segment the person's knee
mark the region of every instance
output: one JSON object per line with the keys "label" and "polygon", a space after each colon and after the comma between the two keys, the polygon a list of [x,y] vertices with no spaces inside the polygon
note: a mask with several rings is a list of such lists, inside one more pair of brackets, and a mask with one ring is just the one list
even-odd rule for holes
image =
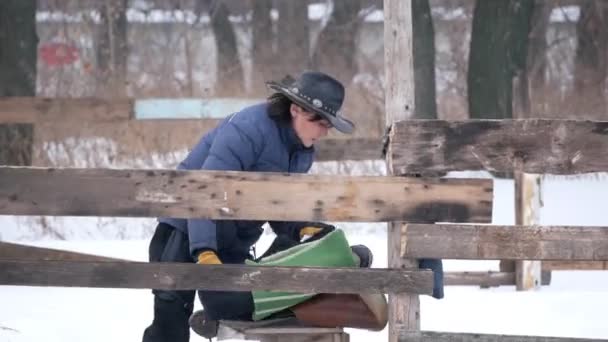
{"label": "person's knee", "polygon": [[433,275],[434,283],[433,292],[432,296],[435,298],[440,299],[444,297],[444,278],[442,260],[440,259],[419,259],[419,268],[424,269],[430,269],[433,271]]}
{"label": "person's knee", "polygon": [[254,310],[253,298],[250,292],[215,291],[199,291],[198,295],[202,305],[209,318],[216,320],[226,319],[237,320],[250,320]]}

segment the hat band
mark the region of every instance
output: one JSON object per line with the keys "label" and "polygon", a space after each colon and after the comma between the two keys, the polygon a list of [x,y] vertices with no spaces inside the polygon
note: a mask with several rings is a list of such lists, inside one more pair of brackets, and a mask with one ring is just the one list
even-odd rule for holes
{"label": "hat band", "polygon": [[298,87],[294,87],[290,88],[285,89],[294,95],[304,99],[315,108],[324,110],[325,111],[336,116],[338,115],[339,111],[324,105],[323,101],[317,98],[313,98],[305,94],[301,93]]}

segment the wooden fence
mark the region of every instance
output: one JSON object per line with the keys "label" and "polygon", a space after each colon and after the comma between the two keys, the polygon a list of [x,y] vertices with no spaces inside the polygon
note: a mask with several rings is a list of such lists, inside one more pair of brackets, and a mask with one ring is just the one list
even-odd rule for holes
{"label": "wooden fence", "polygon": [[[593,147],[603,143],[604,123],[532,120],[528,121],[474,121],[458,123],[408,121],[394,123],[387,152],[400,172],[422,174],[419,178],[388,176],[373,177],[298,175],[259,173],[162,170],[138,170],[0,167],[0,215],[132,216],[139,217],[173,216],[224,219],[306,220],[379,222],[399,221],[400,241],[393,241],[394,252],[404,259],[429,258],[492,260],[496,259],[595,262],[608,261],[608,231],[603,227],[490,226],[493,197],[492,181],[488,179],[452,179],[424,177],[424,171],[439,172],[466,169],[484,169],[491,165],[493,170],[560,171],[563,164],[569,173],[608,169],[608,149],[590,147],[584,151],[561,146],[566,143],[585,147],[584,141],[594,141]],[[141,263],[4,243],[0,248],[0,284],[13,285],[111,287],[115,288],[214,289],[247,290],[257,289],[339,293],[376,292],[394,294],[429,294],[432,288],[432,274],[428,271],[407,268],[370,269],[333,269],[236,266],[216,266],[200,267],[196,265]],[[433,341],[466,339],[470,335],[421,332],[414,334],[396,327],[398,340],[418,340]],[[491,273],[480,272],[465,274],[479,283],[482,276],[489,286],[514,282],[514,273],[502,272]],[[542,131],[553,130],[580,133],[563,135],[561,140],[548,133],[543,145],[543,134],[536,134],[535,145],[524,143],[530,135],[530,126]],[[481,148],[480,140],[471,137],[491,134],[500,144],[493,149]],[[474,335],[481,340],[508,340],[516,337],[487,335]],[[517,337],[521,341],[559,341],[555,338]],[[455,278],[447,273],[445,282],[454,284]],[[425,132],[417,141],[411,138],[419,131]],[[534,148],[544,148],[544,154],[534,153]],[[418,151],[432,151],[423,157]],[[287,192],[294,195],[288,198],[282,195]],[[466,130],[479,134],[462,134]]]}

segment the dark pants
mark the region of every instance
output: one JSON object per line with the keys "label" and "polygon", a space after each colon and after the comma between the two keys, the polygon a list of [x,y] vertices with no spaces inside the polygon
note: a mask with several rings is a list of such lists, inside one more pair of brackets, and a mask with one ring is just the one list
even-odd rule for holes
{"label": "dark pants", "polygon": [[[188,342],[190,334],[188,320],[193,311],[195,294],[194,290],[177,291],[153,290],[154,298],[154,319],[151,325],[144,331],[143,342]],[[252,296],[250,292],[198,291],[200,300],[208,316],[213,319],[227,319],[250,320],[254,309]],[[195,263],[189,252],[189,242],[186,234],[164,223],[160,223],[157,227],[149,247],[149,262],[176,262]]]}

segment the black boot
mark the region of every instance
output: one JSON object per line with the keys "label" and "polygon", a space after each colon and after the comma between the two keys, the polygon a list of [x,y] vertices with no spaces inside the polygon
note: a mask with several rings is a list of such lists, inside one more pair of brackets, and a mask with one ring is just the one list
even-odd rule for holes
{"label": "black boot", "polygon": [[164,299],[154,296],[154,319],[151,325],[144,331],[143,338],[143,342],[189,342],[190,333],[189,330],[188,319],[191,314],[193,309],[192,304],[185,303],[179,299]]}
{"label": "black boot", "polygon": [[364,268],[370,268],[373,262],[373,255],[370,249],[367,247],[363,245],[353,245],[355,246],[351,246],[351,249],[354,254],[359,258],[359,267]]}
{"label": "black boot", "polygon": [[219,324],[217,320],[210,319],[207,315],[204,310],[198,310],[191,315],[189,319],[189,324],[193,331],[199,335],[204,337],[210,340],[217,336]]}

